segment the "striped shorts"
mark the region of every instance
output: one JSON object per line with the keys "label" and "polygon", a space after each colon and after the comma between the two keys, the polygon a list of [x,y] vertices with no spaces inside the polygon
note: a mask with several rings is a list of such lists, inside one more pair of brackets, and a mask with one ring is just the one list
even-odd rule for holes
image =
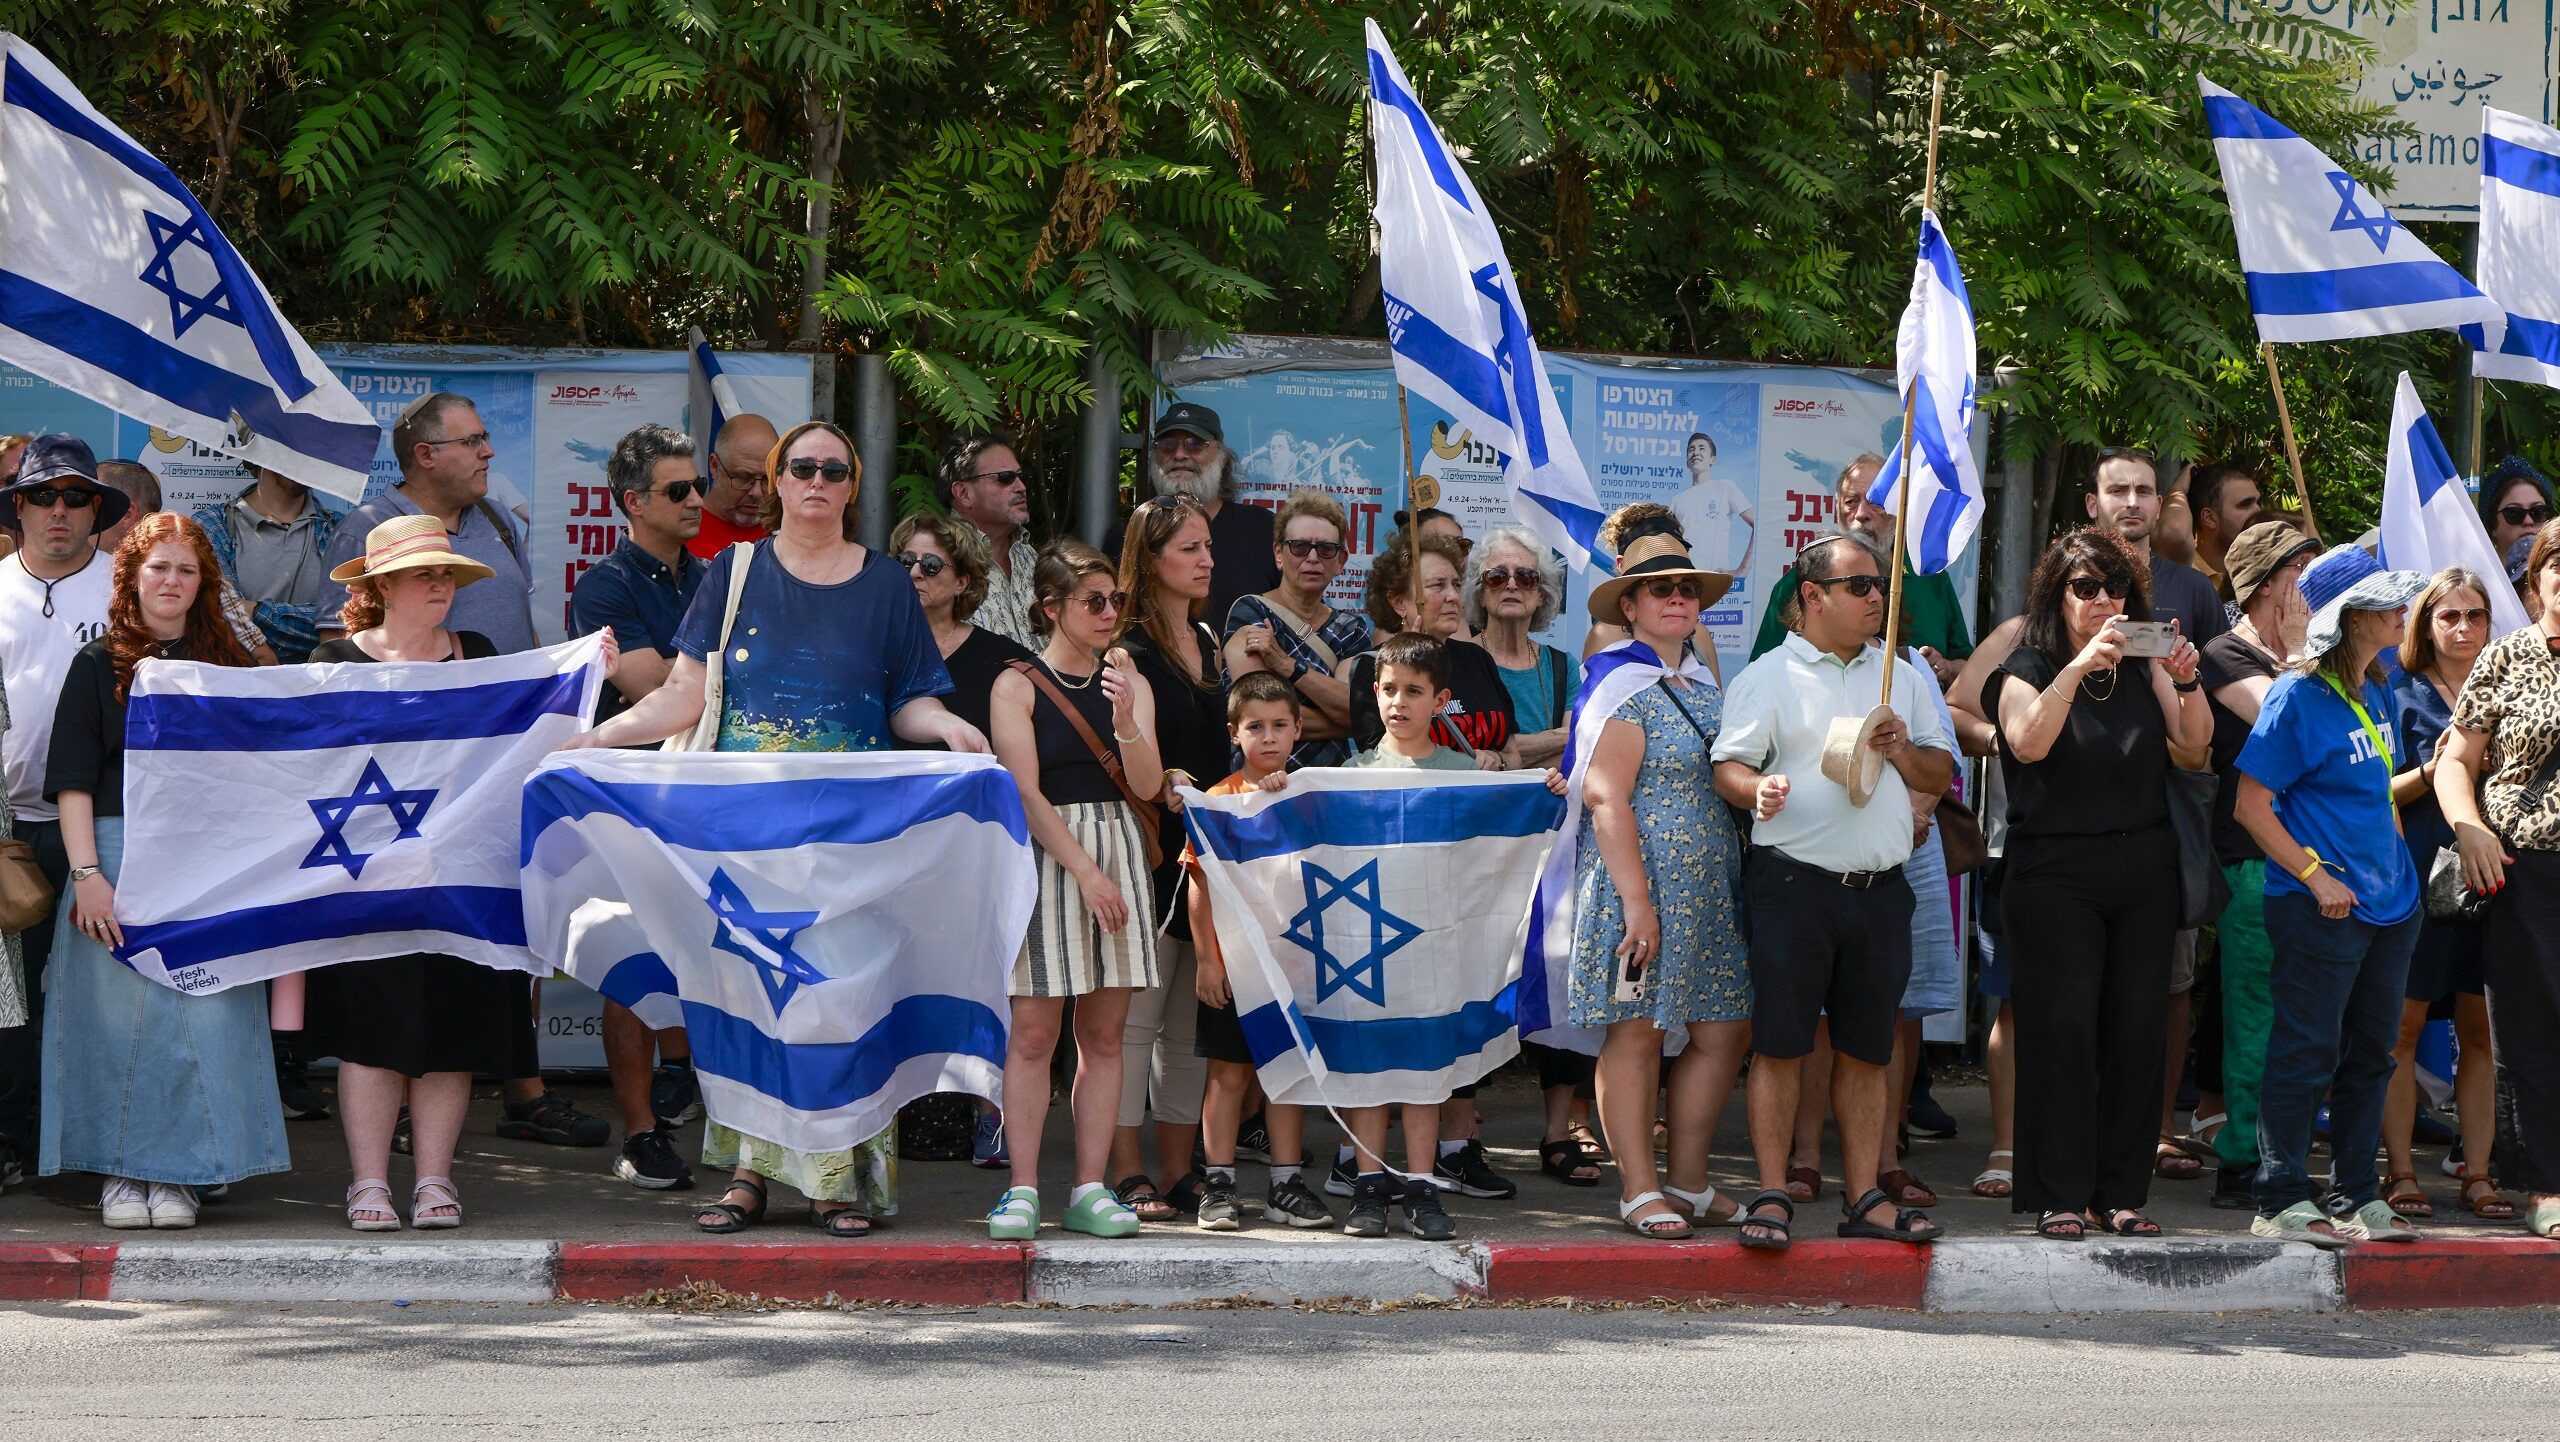
{"label": "striped shorts", "polygon": [[1035,912],[1010,980],[1010,996],[1043,998],[1075,996],[1106,988],[1149,988],[1157,982],[1157,959],[1152,888],[1136,816],[1124,802],[1066,803],[1055,808],[1071,835],[1120,890],[1129,915],[1118,933],[1104,933],[1085,903],[1082,891],[1068,869],[1043,850],[1038,850],[1039,894]]}

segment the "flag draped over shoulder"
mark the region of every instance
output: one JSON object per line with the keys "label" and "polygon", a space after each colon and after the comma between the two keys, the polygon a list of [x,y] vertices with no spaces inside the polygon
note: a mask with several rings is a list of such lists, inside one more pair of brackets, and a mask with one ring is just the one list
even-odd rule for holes
{"label": "flag draped over shoulder", "polygon": [[[1712,687],[1714,679],[1694,654],[1684,654],[1678,668],[1665,667],[1651,647],[1637,639],[1606,647],[1586,660],[1583,680],[1568,715],[1566,749],[1556,765],[1568,778],[1557,842],[1545,860],[1529,908],[1518,1013],[1523,1037],[1548,1045],[1596,1056],[1601,1038],[1597,1029],[1572,1027],[1566,1020],[1574,946],[1576,876],[1585,779],[1601,726],[1642,689],[1672,675]],[[1665,1037],[1667,1050],[1677,1051],[1686,1038],[1677,1034]]]}
{"label": "flag draped over shoulder", "polygon": [[268,292],[196,199],[168,168],[92,107],[66,77],[27,41],[0,34],[0,357],[107,407],[352,501],[362,499],[381,433],[369,410],[332,375],[280,314]]}
{"label": "flag draped over shoulder", "polygon": [[[1923,575],[1943,572],[1971,541],[1980,526],[1985,507],[1982,479],[1970,439],[1976,408],[1976,341],[1970,299],[1954,253],[1934,211],[1924,211],[1913,288],[1897,334],[1897,366],[1900,389],[1910,404],[1914,503],[1904,523],[1909,561]],[[1901,475],[1904,446],[1894,445],[1869,493],[1871,502],[1889,513],[1902,511]]]}
{"label": "flag draped over shoulder", "polygon": [[998,1099],[1007,1040],[1009,975],[1031,916],[1038,886],[1020,792],[992,757],[927,753],[683,753],[588,750],[554,756],[523,787],[524,914],[535,952],[657,1028],[685,1026],[708,1115],[732,1129],[800,1151],[840,1151],[880,1134],[906,1102],[942,1090]]}
{"label": "flag draped over shoulder", "polygon": [[2282,343],[2323,341],[2479,324],[2496,325],[2501,317],[2500,307],[2395,220],[2379,201],[2337,163],[2295,132],[2231,92],[2199,76],[2205,111],[2231,210],[2249,302],[2262,340]]}
{"label": "flag draped over shoulder", "polygon": [[2527,117],[2484,107],[2477,271],[2478,282],[2504,312],[2501,325],[2464,329],[2473,349],[2474,375],[2560,387],[2560,148],[2560,131]]}
{"label": "flag draped over shoulder", "polygon": [[1352,1107],[1444,1098],[1518,1053],[1516,994],[1524,910],[1563,806],[1534,775],[1315,768],[1295,773],[1282,792],[1213,797],[1185,788],[1185,821],[1209,891],[1235,1004],[1266,1091],[1279,1102]]}
{"label": "flag draped over shoulder", "polygon": [[496,969],[547,971],[527,947],[517,859],[521,786],[536,764],[592,715],[603,676],[599,637],[542,650],[470,661],[237,668],[147,659],[136,670],[126,714],[125,861],[116,906],[127,943],[120,956],[141,975],[188,993],[214,992],[327,964],[425,952],[458,956]]}
{"label": "flag draped over shoulder", "polygon": [[1594,550],[1604,511],[1567,428],[1492,217],[1416,96],[1374,20],[1365,22],[1382,298],[1398,382],[1451,413],[1453,431],[1466,431],[1498,452],[1514,515],[1577,570],[1610,564]]}
{"label": "flag draped over shoulder", "polygon": [[2464,567],[2483,580],[2495,635],[2529,624],[2514,587],[2504,584],[2504,566],[2469,493],[2405,371],[2399,376],[2389,436],[2378,555],[2386,568],[2430,574],[2450,566]]}

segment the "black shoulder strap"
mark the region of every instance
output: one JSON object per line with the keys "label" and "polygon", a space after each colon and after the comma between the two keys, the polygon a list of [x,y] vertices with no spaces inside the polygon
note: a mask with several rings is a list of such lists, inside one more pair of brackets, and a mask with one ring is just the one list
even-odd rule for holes
{"label": "black shoulder strap", "polygon": [[1571,699],[1566,690],[1568,672],[1566,654],[1559,648],[1549,647],[1547,653],[1551,692],[1551,712],[1548,730],[1564,726]]}

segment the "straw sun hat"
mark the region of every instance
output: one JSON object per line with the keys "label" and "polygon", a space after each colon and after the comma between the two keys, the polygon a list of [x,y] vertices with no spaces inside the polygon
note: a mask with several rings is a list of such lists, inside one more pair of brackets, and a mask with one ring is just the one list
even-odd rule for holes
{"label": "straw sun hat", "polygon": [[1619,600],[1633,585],[1652,579],[1689,577],[1700,581],[1700,610],[1712,605],[1729,591],[1733,579],[1730,575],[1696,567],[1681,537],[1663,531],[1644,535],[1626,543],[1619,556],[1617,575],[1595,586],[1586,604],[1592,620],[1621,627],[1626,623],[1619,609]]}
{"label": "straw sun hat", "polygon": [[454,552],[443,524],[430,514],[397,516],[374,527],[367,535],[364,555],[335,567],[329,574],[330,580],[343,584],[396,571],[444,566],[451,567],[456,587],[494,576],[493,568]]}

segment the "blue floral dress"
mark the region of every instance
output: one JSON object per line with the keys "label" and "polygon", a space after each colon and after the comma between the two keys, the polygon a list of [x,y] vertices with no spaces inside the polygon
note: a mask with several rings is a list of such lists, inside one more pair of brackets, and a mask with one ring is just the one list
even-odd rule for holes
{"label": "blue floral dress", "polygon": [[1633,1003],[1614,1001],[1618,946],[1624,935],[1624,911],[1587,813],[1581,823],[1576,883],[1575,944],[1567,1020],[1580,1027],[1643,1019],[1673,1031],[1696,1022],[1745,1021],[1751,1014],[1752,992],[1736,909],[1741,850],[1729,813],[1712,791],[1709,744],[1721,725],[1722,691],[1695,684],[1675,697],[1671,688],[1657,683],[1621,705],[1611,718],[1639,726],[1645,733],[1645,752],[1637,773],[1632,806],[1651,897],[1662,932],[1660,956],[1646,967],[1646,995]]}

